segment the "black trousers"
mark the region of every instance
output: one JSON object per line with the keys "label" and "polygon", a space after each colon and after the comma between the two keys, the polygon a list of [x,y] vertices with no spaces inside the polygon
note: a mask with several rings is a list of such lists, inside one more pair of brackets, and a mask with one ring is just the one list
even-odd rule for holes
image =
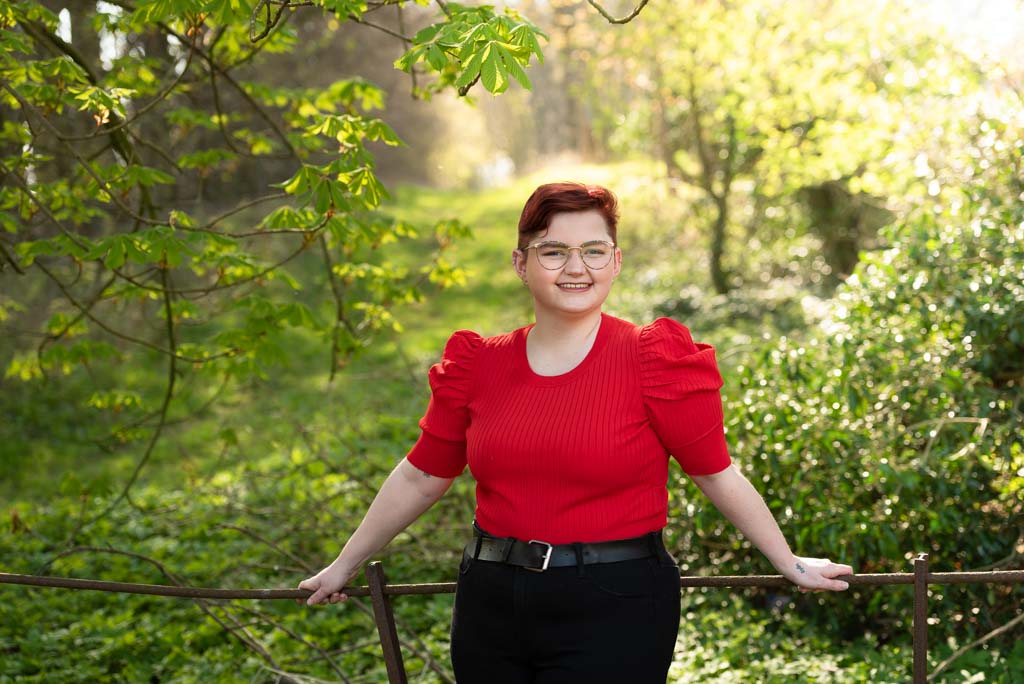
{"label": "black trousers", "polygon": [[659,554],[653,557],[612,563],[556,568],[541,572],[465,556],[460,567],[452,626],[452,662],[458,684],[664,684],[673,653],[680,621],[680,588],[678,567],[658,540]]}

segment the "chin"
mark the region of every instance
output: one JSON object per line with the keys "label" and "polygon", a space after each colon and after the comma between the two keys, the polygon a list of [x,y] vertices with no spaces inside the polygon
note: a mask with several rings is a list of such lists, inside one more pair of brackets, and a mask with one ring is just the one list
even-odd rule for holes
{"label": "chin", "polygon": [[578,302],[560,303],[552,308],[556,311],[567,314],[582,314],[601,310],[604,300],[598,299],[584,302]]}

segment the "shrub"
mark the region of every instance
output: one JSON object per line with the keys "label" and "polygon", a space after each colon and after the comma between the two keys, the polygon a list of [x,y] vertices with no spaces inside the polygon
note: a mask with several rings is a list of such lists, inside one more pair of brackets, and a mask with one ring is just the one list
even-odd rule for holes
{"label": "shrub", "polygon": [[[1024,372],[1024,186],[1020,125],[990,117],[979,122],[980,137],[960,162],[950,161],[949,179],[962,185],[947,184],[945,196],[923,205],[884,233],[890,249],[867,256],[831,302],[829,314],[818,325],[777,340],[745,358],[727,384],[727,428],[735,457],[763,494],[799,553],[849,561],[862,572],[907,571],[906,561],[916,550],[932,553],[933,571],[978,569],[1018,561],[1024,518],[1024,452],[1020,439]],[[764,571],[754,551],[690,488],[673,520],[674,546],[691,569],[707,569],[729,562],[729,572]],[[851,591],[848,601],[818,596],[806,599],[808,609],[852,633],[870,627],[884,637],[910,620],[909,592],[894,590]],[[953,620],[971,624],[966,633],[990,629],[1012,614],[1013,601],[997,600],[1013,591],[1002,585],[966,590],[966,599],[980,602],[980,612]]]}

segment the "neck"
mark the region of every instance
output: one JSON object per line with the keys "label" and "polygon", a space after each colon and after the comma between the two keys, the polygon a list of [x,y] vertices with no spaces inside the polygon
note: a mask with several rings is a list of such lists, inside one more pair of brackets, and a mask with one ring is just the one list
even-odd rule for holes
{"label": "neck", "polygon": [[562,313],[555,314],[540,310],[535,310],[535,323],[529,335],[536,340],[566,341],[577,340],[585,338],[595,331],[601,321],[601,310],[596,310],[568,316]]}

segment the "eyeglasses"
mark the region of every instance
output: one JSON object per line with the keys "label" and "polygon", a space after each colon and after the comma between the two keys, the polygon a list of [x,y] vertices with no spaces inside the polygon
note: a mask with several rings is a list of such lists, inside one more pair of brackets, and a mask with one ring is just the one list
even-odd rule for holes
{"label": "eyeglasses", "polygon": [[521,249],[525,253],[531,249],[536,249],[537,258],[540,265],[547,270],[557,270],[563,267],[567,263],[572,250],[579,250],[582,261],[586,267],[595,270],[604,268],[609,264],[614,253],[615,243],[603,240],[587,241],[578,247],[571,247],[563,242],[548,241],[531,244]]}

